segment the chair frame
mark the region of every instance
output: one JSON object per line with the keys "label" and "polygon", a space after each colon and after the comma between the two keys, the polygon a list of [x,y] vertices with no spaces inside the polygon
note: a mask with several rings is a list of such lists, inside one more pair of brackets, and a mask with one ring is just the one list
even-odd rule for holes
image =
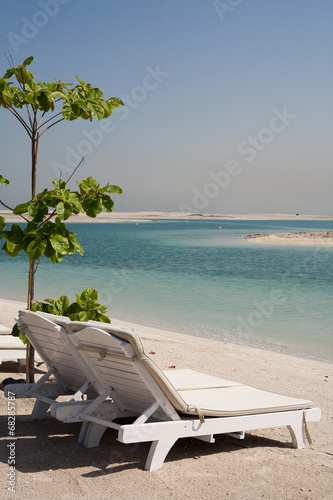
{"label": "chair frame", "polygon": [[[246,431],[275,427],[287,427],[290,433],[293,447],[304,448],[307,435],[307,422],[321,420],[321,410],[312,406],[312,402],[294,399],[290,407],[276,408],[271,411],[255,408],[252,413],[247,410],[244,414],[217,415],[204,408],[189,405],[186,401],[186,391],[178,391],[145,353],[136,334],[124,328],[119,328],[101,323],[99,327],[85,323],[67,322],[63,327],[31,311],[22,311],[20,315],[20,323],[29,339],[49,367],[49,371],[34,385],[25,389],[20,384],[7,386],[6,390],[14,391],[20,397],[34,397],[36,401],[31,418],[43,418],[49,408],[52,416],[63,422],[83,422],[78,441],[87,447],[97,447],[105,430],[111,428],[118,431],[117,440],[124,443],[152,442],[145,466],[146,470],[155,470],[160,468],[174,443],[180,438],[192,437],[214,443],[214,434],[226,434],[243,439]],[[69,387],[62,375],[59,364],[55,360],[61,361],[62,350],[67,352],[67,360],[74,360],[81,371],[81,379],[85,383]],[[46,348],[50,331],[58,335],[59,345],[55,359],[51,360]],[[55,402],[59,394],[66,395],[71,388],[74,393],[69,401]],[[94,399],[80,400],[90,387],[96,392]],[[44,329],[45,343],[38,341],[35,328]],[[45,381],[52,374],[57,378],[57,384],[50,384]],[[115,420],[130,416],[133,422],[125,424]],[[277,396],[260,390],[262,395]],[[231,391],[233,385],[242,385],[229,382]],[[196,377],[202,374],[194,373]]]}

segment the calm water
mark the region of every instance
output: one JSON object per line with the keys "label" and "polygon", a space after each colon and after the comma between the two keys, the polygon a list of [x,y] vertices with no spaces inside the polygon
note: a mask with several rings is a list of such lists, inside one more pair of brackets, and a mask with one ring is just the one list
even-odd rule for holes
{"label": "calm water", "polygon": [[[145,223],[89,224],[69,224],[70,229],[78,233],[78,238],[85,250],[84,256],[68,256],[60,265],[52,264],[45,259],[41,263],[37,274],[36,299],[41,300],[47,297],[56,298],[64,294],[75,300],[74,294],[92,286],[98,290],[100,301],[108,306],[110,315],[125,320],[201,336],[281,351],[333,362],[333,249],[313,247],[279,247],[254,244],[243,239],[247,234],[310,230],[333,229],[333,221],[215,221],[157,221]],[[0,296],[25,301],[27,284],[27,262],[24,257],[12,259],[0,251],[0,267],[1,273]]]}

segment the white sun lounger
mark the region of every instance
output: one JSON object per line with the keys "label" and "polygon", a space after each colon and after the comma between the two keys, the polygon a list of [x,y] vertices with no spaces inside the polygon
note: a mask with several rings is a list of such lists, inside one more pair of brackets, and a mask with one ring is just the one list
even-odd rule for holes
{"label": "white sun lounger", "polygon": [[[81,358],[68,340],[68,336],[64,326],[70,322],[69,318],[22,310],[16,319],[19,326],[26,335],[36,351],[36,357],[44,361],[49,371],[35,383],[23,384],[10,384],[5,387],[5,396],[9,392],[17,398],[32,398],[36,400],[30,419],[42,419],[55,399],[62,395],[69,395],[74,400],[78,400],[89,391],[94,398],[98,395],[93,389],[81,367]],[[56,382],[47,382],[52,374]],[[49,317],[58,322],[49,321]],[[20,340],[13,337],[10,337],[15,340]]]}
{"label": "white sun lounger", "polygon": [[[66,321],[63,326],[53,323],[40,313],[20,311],[21,324],[29,324],[25,332],[50,368],[57,379],[66,378],[61,386],[62,390],[70,388],[75,391],[82,381],[85,389],[89,381],[97,395],[92,401],[79,401],[77,397],[67,402],[54,402],[49,397],[44,399],[45,406],[51,406],[51,415],[63,422],[84,422],[78,440],[88,447],[97,446],[107,427],[118,430],[118,440],[123,443],[152,442],[145,469],[154,470],[162,466],[167,454],[178,438],[193,437],[214,443],[214,434],[229,434],[242,438],[247,430],[287,426],[290,432],[294,446],[300,448],[305,446],[306,421],[319,421],[321,416],[320,408],[313,408],[310,401],[283,396],[259,390],[236,382],[232,382],[189,370],[174,370],[162,372],[145,353],[139,338],[135,333],[123,328],[95,322],[83,323]],[[58,332],[57,340],[59,344],[56,350],[57,363],[50,361],[50,341],[54,332]],[[114,421],[122,417],[132,417],[133,422],[124,424]],[[70,373],[74,361],[77,380],[73,383]],[[44,400],[35,389],[28,396]],[[44,406],[40,414],[46,414]],[[40,389],[46,385],[44,380]]]}
{"label": "white sun lounger", "polygon": [[[17,337],[11,336],[12,329],[0,324],[0,365],[4,361],[13,360],[17,360],[21,364],[26,364],[26,345]],[[37,353],[35,359],[37,361],[41,361]]]}
{"label": "white sun lounger", "polygon": [[118,440],[124,443],[153,441],[145,466],[146,470],[153,470],[161,467],[168,452],[178,439],[184,437],[195,437],[214,443],[213,434],[228,433],[243,438],[245,431],[264,428],[287,426],[291,434],[293,445],[299,448],[305,447],[305,433],[306,421],[320,421],[321,413],[310,401],[298,399],[262,391],[248,386],[187,370],[174,370],[162,372],[145,353],[137,335],[131,331],[103,325],[103,329],[91,327],[73,322],[71,327],[74,331],[67,335],[84,360],[83,371],[87,365],[93,374],[93,379],[103,386],[106,394],[111,397],[114,404],[112,420],[127,415],[137,415],[136,421],[127,425],[95,417],[94,412],[100,403],[106,400],[101,396],[84,411],[76,411],[74,403],[52,405],[51,414],[60,420],[69,421],[85,421],[90,423],[80,440],[88,447],[97,446],[105,428],[110,427],[118,431]]}
{"label": "white sun lounger", "polygon": [[9,334],[10,335],[4,334],[6,335],[0,335],[0,365],[3,361],[12,360],[18,360],[22,365],[25,361],[26,357],[26,347],[20,339]]}
{"label": "white sun lounger", "polygon": [[25,361],[26,357],[26,347],[20,339],[12,336],[11,333],[12,329],[0,324],[0,364],[6,360],[12,360],[17,359],[22,365]]}

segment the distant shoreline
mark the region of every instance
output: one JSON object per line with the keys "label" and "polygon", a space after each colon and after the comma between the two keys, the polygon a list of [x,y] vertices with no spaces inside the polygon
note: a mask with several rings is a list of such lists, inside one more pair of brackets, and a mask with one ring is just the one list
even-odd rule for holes
{"label": "distant shoreline", "polygon": [[[333,215],[303,215],[281,214],[206,214],[196,213],[143,211],[141,212],[114,212],[108,213],[104,212],[100,214],[95,218],[90,218],[83,214],[73,215],[66,222],[85,223],[95,223],[138,222],[157,220],[333,220]],[[0,211],[0,216],[4,216],[7,223],[24,221],[20,216],[14,215],[8,211]]]}
{"label": "distant shoreline", "polygon": [[259,234],[249,235],[245,238],[249,241],[256,243],[286,245],[320,246],[331,247],[333,246],[333,230],[328,231],[316,231],[298,232],[294,232],[278,234]]}

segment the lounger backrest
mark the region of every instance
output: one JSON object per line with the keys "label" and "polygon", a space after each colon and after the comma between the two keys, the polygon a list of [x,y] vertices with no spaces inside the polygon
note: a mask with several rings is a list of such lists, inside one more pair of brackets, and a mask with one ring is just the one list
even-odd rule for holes
{"label": "lounger backrest", "polygon": [[[130,411],[138,415],[157,400],[166,405],[171,405],[173,411],[187,411],[188,407],[162,372],[144,352],[141,342],[134,332],[121,328],[116,328],[109,325],[102,330],[94,327],[83,328],[81,323],[81,330],[70,332],[69,338],[77,348],[79,352],[94,373],[96,377],[105,387],[113,387],[125,407]],[[75,329],[75,324],[71,326]]]}
{"label": "lounger backrest", "polygon": [[36,313],[25,310],[20,310],[18,320],[19,326],[24,328],[24,333],[40,356],[49,368],[55,369],[54,376],[64,389],[67,388],[76,392],[86,381],[87,377],[80,364],[80,358],[70,343],[66,340],[68,336],[66,330],[48,319]]}
{"label": "lounger backrest", "polygon": [[[95,338],[96,332],[85,332],[85,338],[81,341],[95,347],[98,346],[102,350],[107,348],[107,342],[106,335],[111,335],[124,342],[122,350],[127,343],[132,350],[133,356],[140,358],[141,371],[148,373],[150,377],[152,377],[156,384],[177,411],[188,413],[195,413],[195,408],[190,408],[175,389],[173,385],[159,368],[147,355],[144,350],[140,339],[135,332],[120,326],[114,326],[111,324],[94,321],[83,322],[77,321],[72,321],[66,317],[54,315],[42,312],[32,313],[60,326],[69,334],[82,331],[88,328],[95,328],[105,333],[99,344]],[[95,382],[95,387],[100,394],[101,388],[98,377],[88,377]],[[86,368],[91,369],[92,365],[88,364]],[[104,377],[103,386],[106,382]],[[139,378],[142,380],[142,373]]]}

